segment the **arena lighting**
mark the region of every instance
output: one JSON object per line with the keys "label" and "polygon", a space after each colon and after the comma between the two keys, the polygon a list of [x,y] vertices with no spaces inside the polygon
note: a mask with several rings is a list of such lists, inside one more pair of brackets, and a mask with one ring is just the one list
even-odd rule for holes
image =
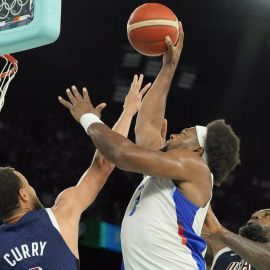
{"label": "arena lighting", "polygon": [[123,55],[121,63],[122,67],[129,68],[136,68],[140,66],[143,56],[134,50],[129,44],[126,44],[122,46]]}
{"label": "arena lighting", "polygon": [[90,219],[86,219],[80,223],[81,234],[80,235],[80,244],[85,246],[105,249],[117,252],[121,252],[120,235],[120,226],[111,224],[103,221],[99,221]]}
{"label": "arena lighting", "polygon": [[162,60],[161,62],[160,58],[153,59],[149,58],[146,62],[144,72],[143,74],[146,76],[152,77],[156,77],[160,70],[162,66]]}
{"label": "arena lighting", "polygon": [[196,69],[190,68],[183,68],[178,79],[177,84],[178,87],[184,89],[191,89],[193,86],[196,80],[197,76],[195,70]]}
{"label": "arena lighting", "polygon": [[124,67],[131,68],[135,68],[139,66],[141,62],[142,57],[143,56],[138,53],[134,52],[135,53],[131,52],[126,52],[123,57],[122,62],[122,66]]}
{"label": "arena lighting", "polygon": [[112,98],[113,101],[119,103],[123,103],[126,95],[127,95],[128,92],[130,87],[130,81],[124,79],[116,78],[114,82],[115,86]]}

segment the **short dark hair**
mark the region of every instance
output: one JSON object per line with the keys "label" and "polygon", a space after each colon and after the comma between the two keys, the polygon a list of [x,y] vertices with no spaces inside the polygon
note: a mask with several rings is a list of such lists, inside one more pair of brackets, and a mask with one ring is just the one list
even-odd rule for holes
{"label": "short dark hair", "polygon": [[214,184],[220,185],[226,178],[229,174],[240,162],[240,153],[239,155],[240,147],[240,140],[231,127],[231,126],[225,123],[225,120],[221,119],[212,122],[207,125],[207,134],[205,144],[205,149],[207,157],[207,162],[210,169],[214,176]]}
{"label": "short dark hair", "polygon": [[0,167],[0,219],[4,219],[10,217],[19,207],[19,192],[23,185],[21,179],[14,173],[16,169],[9,167]]}

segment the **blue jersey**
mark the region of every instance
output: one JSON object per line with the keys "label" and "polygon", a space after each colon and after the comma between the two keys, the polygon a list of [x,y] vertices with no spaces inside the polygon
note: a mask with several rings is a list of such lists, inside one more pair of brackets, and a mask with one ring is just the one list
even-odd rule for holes
{"label": "blue jersey", "polygon": [[212,265],[211,270],[254,270],[256,269],[249,264],[249,263],[242,259],[239,255],[235,253],[230,249],[226,247],[219,251],[215,256]]}
{"label": "blue jersey", "polygon": [[41,210],[31,211],[24,215],[19,221],[14,224],[4,224],[0,226],[0,270],[7,270],[75,270],[79,270],[79,261],[73,254],[67,245],[59,232],[59,228],[51,209],[43,209]]}

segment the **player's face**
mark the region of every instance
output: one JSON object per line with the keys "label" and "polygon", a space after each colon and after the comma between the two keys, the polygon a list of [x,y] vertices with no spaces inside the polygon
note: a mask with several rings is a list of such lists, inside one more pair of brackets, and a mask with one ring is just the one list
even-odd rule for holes
{"label": "player's face", "polygon": [[270,209],[265,209],[258,211],[253,214],[252,215],[250,219],[247,223],[248,224],[239,229],[239,234],[245,237],[255,241],[262,242],[269,242],[270,240]]}
{"label": "player's face", "polygon": [[32,187],[24,176],[19,172],[15,171],[15,174],[21,179],[23,186],[22,188],[25,189],[25,190],[29,196],[29,203],[32,210],[36,210],[44,208],[37,196],[35,191],[33,187]]}
{"label": "player's face", "polygon": [[176,134],[172,134],[171,133],[170,138],[167,142],[164,148],[168,151],[176,148],[191,149],[199,147],[197,136],[196,128],[194,127],[190,127],[192,128],[186,128],[180,133]]}

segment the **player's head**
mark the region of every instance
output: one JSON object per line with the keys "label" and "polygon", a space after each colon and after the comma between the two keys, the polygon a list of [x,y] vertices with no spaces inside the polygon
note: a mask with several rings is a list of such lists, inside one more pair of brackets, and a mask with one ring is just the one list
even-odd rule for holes
{"label": "player's head", "polygon": [[202,155],[203,151],[202,147],[200,147],[197,136],[196,127],[192,127],[190,128],[186,128],[181,131],[181,133],[175,134],[171,134],[169,139],[166,144],[163,148],[162,150],[165,151],[169,151],[178,148],[184,149],[191,150],[195,152],[199,152],[197,153]]}
{"label": "player's head", "polygon": [[44,208],[38,199],[35,191],[29,184],[25,177],[20,173],[14,169],[9,167],[0,167],[0,219],[6,220],[22,210],[25,211],[29,211]]}
{"label": "player's head", "polygon": [[226,124],[224,120],[217,120],[208,124],[207,127],[199,126],[184,129],[180,134],[172,134],[162,150],[167,151],[177,148],[187,149],[197,153],[199,155],[205,160],[214,176],[214,182],[216,185],[220,185],[228,175],[240,162],[239,154],[240,146],[240,141],[232,129],[231,126]]}
{"label": "player's head", "polygon": [[205,144],[204,148],[207,158],[207,162],[210,169],[214,176],[214,183],[219,186],[226,178],[229,174],[240,162],[240,140],[234,132],[230,125],[226,124],[224,120],[216,120],[207,124],[207,134],[205,140]]}
{"label": "player's head", "polygon": [[259,242],[270,242],[270,209],[264,209],[258,211],[253,214],[252,215],[250,219],[245,226],[241,227],[239,230],[239,234],[242,236],[254,241]]}

